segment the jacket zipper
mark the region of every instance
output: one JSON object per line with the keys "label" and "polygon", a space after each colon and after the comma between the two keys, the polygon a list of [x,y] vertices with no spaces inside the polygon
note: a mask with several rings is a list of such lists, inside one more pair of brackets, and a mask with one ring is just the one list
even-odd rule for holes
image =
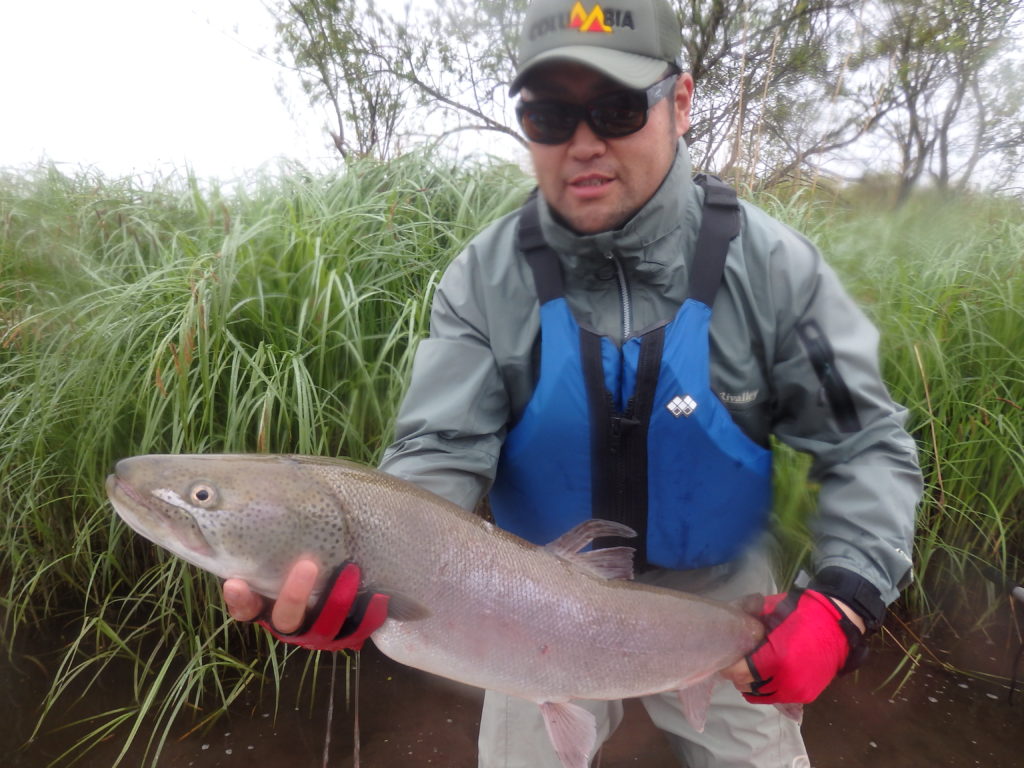
{"label": "jacket zipper", "polygon": [[615,252],[608,253],[608,258],[612,260],[616,270],[616,277],[619,291],[621,310],[622,338],[623,344],[632,336],[632,304],[629,284],[626,276],[619,259]]}
{"label": "jacket zipper", "polygon": [[[612,482],[617,519],[626,519],[628,506],[627,495],[632,467],[631,456],[625,445],[627,430],[631,431],[639,426],[633,416],[634,397],[630,397],[628,402],[622,404],[625,359],[621,345],[618,356],[619,364],[619,392],[614,396],[622,405],[623,411],[613,410],[611,421],[611,454],[624,454],[612,461]],[[630,286],[618,254],[613,251],[610,256],[615,266],[620,299],[621,315],[622,345],[631,338],[633,324],[631,295]]]}
{"label": "jacket zipper", "polygon": [[835,365],[834,351],[827,337],[817,321],[812,319],[796,325],[796,330],[807,351],[808,358],[820,382],[819,399],[821,405],[828,404],[841,431],[847,433],[861,431],[861,426],[855,403],[847,385],[840,372]]}

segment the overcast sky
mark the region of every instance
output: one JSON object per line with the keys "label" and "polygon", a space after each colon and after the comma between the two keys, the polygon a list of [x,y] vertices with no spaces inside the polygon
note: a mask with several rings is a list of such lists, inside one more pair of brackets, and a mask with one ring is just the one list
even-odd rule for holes
{"label": "overcast sky", "polygon": [[[0,151],[0,167],[21,167],[46,158],[66,167],[95,167],[111,175],[193,168],[199,176],[227,179],[284,155],[311,164],[336,162],[320,119],[303,100],[296,79],[256,53],[260,47],[273,48],[273,21],[260,0],[47,0],[42,2],[4,1],[0,16]],[[274,88],[282,80],[292,93],[293,105],[288,108]]]}

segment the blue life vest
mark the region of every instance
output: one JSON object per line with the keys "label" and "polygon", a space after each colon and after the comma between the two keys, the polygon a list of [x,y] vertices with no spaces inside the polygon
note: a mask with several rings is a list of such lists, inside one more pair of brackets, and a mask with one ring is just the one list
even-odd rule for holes
{"label": "blue life vest", "polygon": [[700,176],[695,180],[705,188],[705,201],[688,296],[673,319],[623,342],[622,347],[577,323],[566,301],[558,256],[542,238],[535,196],[522,208],[516,244],[531,265],[540,303],[541,338],[540,373],[536,388],[519,421],[508,431],[490,498],[497,525],[537,544],[545,544],[589,517],[621,521],[638,532],[636,540],[601,540],[598,545],[623,544],[636,547],[636,567],[699,568],[732,560],[766,526],[772,499],[771,453],[743,434],[710,387],[708,332],[714,296],[721,282],[730,240],[739,233],[739,208],[734,191],[715,178]]}

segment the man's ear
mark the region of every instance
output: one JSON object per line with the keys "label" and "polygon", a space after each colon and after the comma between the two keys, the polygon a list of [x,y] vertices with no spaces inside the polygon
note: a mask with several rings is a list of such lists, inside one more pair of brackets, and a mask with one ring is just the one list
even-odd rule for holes
{"label": "man's ear", "polygon": [[689,131],[691,123],[690,119],[694,82],[690,73],[684,71],[676,81],[672,105],[675,112],[677,137],[681,137]]}

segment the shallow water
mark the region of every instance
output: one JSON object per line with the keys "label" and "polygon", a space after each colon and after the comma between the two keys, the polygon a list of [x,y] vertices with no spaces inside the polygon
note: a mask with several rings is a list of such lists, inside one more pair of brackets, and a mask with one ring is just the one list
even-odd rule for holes
{"label": "shallow water", "polygon": [[[1018,768],[1024,765],[1024,693],[1018,692],[1014,706],[1007,704],[1007,686],[943,671],[939,665],[924,663],[898,691],[901,676],[883,685],[900,658],[898,649],[876,642],[872,662],[862,671],[837,681],[806,711],[804,733],[815,768],[901,768],[923,766]],[[361,654],[361,767],[441,766],[469,768],[475,765],[475,743],[481,692],[403,667],[369,648]],[[295,708],[298,670],[286,682],[280,710],[274,718],[272,696],[257,700],[256,688],[206,733],[188,733],[188,722],[176,728],[176,739],[166,746],[157,765],[175,768],[233,768],[257,764],[262,768],[321,768],[325,733],[329,668],[324,672],[311,712],[308,692]],[[37,704],[48,683],[45,659],[33,661],[23,652],[0,663],[0,719],[0,767],[41,768],[73,740],[70,732],[45,735],[26,749],[16,750],[32,729]],[[651,725],[638,702],[628,702],[626,720],[602,750],[600,768],[677,768],[660,733]],[[329,767],[351,768],[353,716],[344,703],[344,666],[340,663]],[[947,654],[957,663],[972,655],[975,661],[1008,674],[1011,654],[986,645]],[[89,708],[99,712],[124,701],[120,682],[105,680],[90,695]],[[109,768],[121,747],[110,742],[76,763],[80,766]],[[131,753],[122,766],[142,766],[142,751]]]}

